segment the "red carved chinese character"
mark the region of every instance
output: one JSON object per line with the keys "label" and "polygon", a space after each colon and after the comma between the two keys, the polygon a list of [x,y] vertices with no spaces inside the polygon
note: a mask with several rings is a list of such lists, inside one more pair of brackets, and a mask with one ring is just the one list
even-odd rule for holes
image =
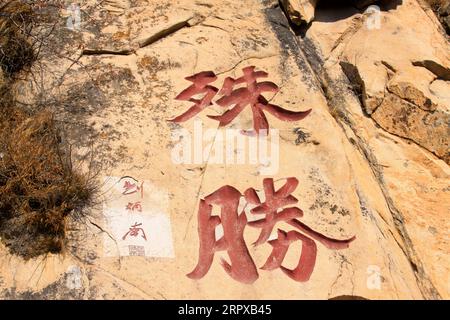
{"label": "red carved chinese character", "polygon": [[276,223],[280,221],[284,221],[300,230],[321,243],[330,249],[341,249],[348,248],[349,244],[356,238],[354,237],[344,240],[333,239],[325,236],[313,230],[309,227],[301,222],[297,218],[303,217],[303,211],[297,207],[286,208],[279,212],[278,210],[287,205],[293,204],[299,201],[291,195],[298,185],[298,179],[293,177],[287,178],[287,182],[277,191],[274,190],[274,183],[272,178],[264,179],[263,183],[265,195],[265,203],[261,202],[253,187],[245,191],[245,197],[248,202],[259,205],[252,209],[250,213],[257,214],[266,214],[265,218],[257,221],[249,222],[250,226],[258,227],[262,229],[261,233],[255,245],[263,244],[269,237]]}
{"label": "red carved chinese character", "polygon": [[[194,105],[184,113],[169,121],[176,122],[183,122],[188,120],[193,117],[207,107],[212,104],[211,102],[214,97],[219,90],[215,87],[207,84],[215,81],[217,78],[215,74],[211,71],[207,71],[205,72],[201,72],[189,77],[184,78],[187,80],[193,82],[193,84],[179,94],[175,99],[180,100],[194,102]],[[199,94],[203,94],[203,97],[200,99],[196,99],[192,97]]]}
{"label": "red carved chinese character", "polygon": [[[273,248],[272,252],[264,265],[261,269],[266,270],[273,270],[279,268],[292,279],[299,282],[303,282],[308,281],[314,269],[316,260],[317,246],[313,240],[296,231],[285,232],[281,230],[278,230],[278,238],[274,240],[269,241]],[[302,247],[300,259],[297,267],[292,270],[285,268],[282,264],[291,243],[298,240],[302,240]]]}
{"label": "red carved chinese character", "polygon": [[[247,223],[251,226],[258,227],[262,229],[259,237],[253,245],[259,245],[265,243],[269,237],[276,223],[280,221],[289,221],[295,218],[303,216],[303,212],[300,208],[292,207],[283,209],[285,206],[297,203],[298,201],[291,193],[295,190],[298,184],[298,180],[295,178],[288,178],[286,184],[277,191],[274,190],[274,184],[273,179],[269,178],[263,180],[263,186],[265,194],[265,202],[261,203],[260,199],[253,188],[246,190],[244,194],[246,199],[249,203],[259,205],[250,211],[252,214],[265,214],[265,218],[260,220],[254,221]],[[281,208],[281,212],[276,212]]]}
{"label": "red carved chinese character", "polygon": [[[266,202],[262,203],[254,188],[250,188],[245,191],[244,196],[248,203],[258,205],[249,212],[256,214],[264,214],[265,218],[248,223],[252,226],[261,228],[261,232],[254,245],[260,245],[268,240],[277,222],[283,221],[295,227],[306,235],[295,230],[287,232],[278,229],[278,238],[268,242],[273,248],[271,254],[261,269],[268,270],[279,268],[292,279],[301,282],[308,281],[315,267],[317,248],[314,240],[319,241],[330,249],[343,249],[348,247],[355,237],[345,240],[338,240],[327,237],[311,229],[297,219],[303,216],[302,210],[296,207],[284,207],[297,203],[297,199],[291,195],[298,185],[298,180],[293,177],[286,179],[286,183],[276,191],[273,179],[264,179],[263,183]],[[239,216],[237,211],[241,195],[239,191],[230,186],[225,186],[200,201],[198,221],[200,245],[198,266],[187,276],[194,279],[202,278],[209,270],[213,262],[215,251],[227,250],[232,264],[222,260],[222,266],[232,278],[245,283],[253,283],[258,277],[257,271],[244,240],[243,233],[247,220],[244,210]],[[290,244],[298,240],[302,241],[302,250],[298,265],[293,269],[288,269],[282,265]],[[217,241],[215,237],[215,229],[221,223],[224,230],[224,236]],[[221,216],[211,216],[212,210],[212,205],[219,205],[221,209]]]}
{"label": "red carved chinese character", "polygon": [[[269,238],[276,223],[280,221],[284,221],[297,228],[316,240],[320,242],[330,249],[339,249],[348,248],[349,243],[353,241],[355,237],[345,240],[331,239],[313,230],[298,220],[304,214],[300,208],[293,207],[282,209],[284,206],[297,203],[297,199],[291,195],[298,185],[298,180],[292,177],[287,179],[286,183],[279,189],[275,191],[273,179],[264,179],[263,183],[265,195],[265,202],[262,204],[256,192],[252,187],[245,191],[245,197],[249,203],[259,205],[250,211],[252,214],[265,214],[265,218],[248,224],[262,229],[258,239],[253,245],[259,245],[265,242]],[[266,262],[262,269],[269,270],[280,268],[290,277],[295,280],[300,282],[309,280],[315,265],[317,247],[313,240],[306,236],[296,231],[286,232],[278,230],[278,239],[269,242],[273,247],[272,253]],[[281,265],[291,243],[298,240],[302,240],[302,252],[298,266],[292,270],[287,269]]]}
{"label": "red carved chinese character", "polygon": [[134,210],[141,212],[142,212],[142,206],[140,201],[138,202],[134,202],[136,203],[129,202],[126,207],[126,210],[131,211],[136,211]]}
{"label": "red carved chinese character", "polygon": [[[312,111],[310,110],[299,112],[290,111],[269,103],[262,95],[263,92],[279,92],[278,86],[272,82],[265,81],[258,83],[256,79],[268,77],[268,73],[261,71],[255,71],[255,66],[250,66],[243,69],[244,76],[236,79],[229,77],[225,79],[224,84],[219,94],[224,94],[224,96],[215,102],[222,107],[228,107],[234,105],[234,107],[228,110],[223,114],[219,116],[207,116],[213,119],[220,121],[220,126],[224,126],[232,122],[247,105],[251,106],[253,116],[254,128],[257,134],[262,130],[268,130],[269,126],[265,115],[263,111],[267,111],[279,119],[286,121],[296,121],[304,118]],[[247,86],[233,90],[234,86],[245,83]]]}
{"label": "red carved chinese character", "polygon": [[[226,250],[230,259],[230,264],[222,259],[221,264],[227,273],[234,279],[240,282],[250,284],[254,282],[258,277],[257,269],[250,255],[243,236],[244,230],[247,219],[244,211],[239,216],[237,211],[241,195],[239,191],[230,186],[224,186],[202,200],[200,202],[198,214],[198,227],[200,244],[198,264],[192,272],[186,275],[193,279],[199,279],[206,275],[212,264],[215,252],[218,251]],[[223,237],[218,240],[215,239],[215,229],[218,224],[222,224],[224,232]],[[212,210],[212,205],[217,205],[221,207],[221,216],[211,216]]]}
{"label": "red carved chinese character", "polygon": [[133,237],[137,237],[141,231],[142,233],[142,238],[147,241],[146,235],[143,228],[138,228],[143,224],[141,223],[134,222],[136,223],[130,227],[128,232],[121,238],[124,240],[126,240],[126,238],[128,235]]}

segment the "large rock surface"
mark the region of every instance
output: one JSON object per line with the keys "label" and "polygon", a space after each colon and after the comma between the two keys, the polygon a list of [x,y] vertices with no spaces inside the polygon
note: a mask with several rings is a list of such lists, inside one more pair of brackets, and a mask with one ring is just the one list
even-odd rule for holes
{"label": "large rock surface", "polygon": [[[382,8],[380,29],[365,28],[365,16],[352,6],[338,11],[315,11],[315,19],[303,38],[294,35],[277,1],[237,0],[212,1],[170,0],[111,0],[103,2],[82,1],[82,22],[80,31],[57,28],[46,49],[48,54],[42,63],[43,76],[40,84],[24,82],[21,98],[25,104],[43,98],[47,107],[53,107],[58,118],[64,122],[78,158],[92,159],[88,154],[95,149],[93,161],[99,164],[99,178],[130,176],[151,182],[153,195],[164,194],[168,197],[149,199],[170,217],[174,256],[166,258],[111,255],[105,247],[118,242],[101,206],[110,189],[105,188],[87,223],[73,226],[66,253],[24,261],[0,246],[0,294],[1,298],[150,299],[325,299],[340,296],[358,296],[370,299],[424,299],[449,298],[450,243],[448,239],[449,181],[448,151],[449,79],[449,45],[438,25],[414,0],[403,0],[399,5]],[[242,68],[253,65],[269,73],[269,80],[279,85],[281,91],[265,96],[272,103],[294,111],[313,110],[309,116],[298,122],[284,122],[268,114],[269,125],[280,132],[280,170],[269,176],[276,180],[295,176],[300,184],[293,193],[304,213],[302,221],[315,230],[335,239],[357,238],[345,250],[332,250],[317,242],[317,262],[309,282],[296,282],[279,270],[259,271],[259,279],[252,284],[243,284],[232,279],[221,267],[219,257],[229,258],[225,252],[217,253],[211,268],[204,278],[195,281],[186,276],[197,264],[199,246],[197,212],[200,200],[220,187],[230,184],[242,192],[251,187],[261,190],[265,176],[260,165],[228,165],[215,163],[210,152],[202,164],[174,164],[171,157],[174,130],[184,128],[193,134],[195,120],[174,124],[167,121],[185,111],[190,104],[174,98],[190,84],[183,78],[202,71],[215,71],[218,87],[227,76],[240,77]],[[250,246],[259,235],[255,228],[246,227],[245,237],[250,253],[259,268],[271,253],[271,245]],[[205,130],[211,129],[214,136],[224,129],[206,115],[222,112],[216,105],[199,114]],[[251,112],[248,108],[227,127],[247,130],[252,124]],[[302,248],[297,243],[286,257],[285,266],[295,268]],[[289,231],[293,226],[280,224],[279,228]],[[80,283],[73,286],[74,273]]]}
{"label": "large rock surface", "polygon": [[[427,274],[427,287],[432,283],[441,296],[448,297],[448,251],[449,242],[446,236],[448,207],[449,118],[448,82],[449,70],[449,43],[436,18],[415,1],[403,1],[398,5],[382,7],[379,28],[368,28],[367,17],[349,9],[346,14],[340,13],[345,18],[333,25],[315,21],[305,37],[303,44],[309,60],[314,66],[328,97],[330,106],[349,138],[354,140],[367,159],[379,181],[393,216],[400,231],[409,244],[405,251],[417,269],[416,274]],[[337,12],[323,10],[318,20],[333,19]]]}

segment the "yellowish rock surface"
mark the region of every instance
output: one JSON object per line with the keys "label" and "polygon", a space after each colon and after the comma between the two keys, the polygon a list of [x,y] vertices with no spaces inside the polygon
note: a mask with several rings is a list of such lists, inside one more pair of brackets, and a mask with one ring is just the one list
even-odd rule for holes
{"label": "yellowish rock surface", "polygon": [[[30,85],[29,94],[21,97],[25,103],[37,98],[40,89],[45,88],[49,105],[54,105],[60,120],[64,121],[79,158],[94,150],[93,161],[98,164],[100,178],[128,176],[151,183],[148,198],[156,191],[167,194],[167,205],[151,201],[169,218],[174,257],[106,255],[105,250],[122,238],[115,236],[103,208],[111,192],[105,186],[86,224],[72,226],[66,252],[25,261],[0,247],[0,294],[1,298],[150,299],[326,299],[344,295],[358,296],[370,299],[449,299],[449,213],[448,120],[449,113],[448,80],[430,67],[415,66],[421,61],[433,61],[447,76],[449,44],[437,25],[414,0],[404,0],[399,6],[382,8],[380,29],[365,28],[366,17],[354,8],[332,11],[320,10],[303,38],[294,34],[276,1],[237,0],[211,1],[196,0],[128,1],[110,0],[100,4],[95,1],[80,1],[84,14],[80,31],[58,28],[52,55],[43,61],[45,73],[41,87]],[[309,282],[295,282],[280,270],[258,270],[259,277],[253,284],[243,284],[232,279],[220,265],[220,256],[228,260],[227,252],[217,252],[210,270],[203,279],[193,280],[186,276],[197,264],[199,252],[198,209],[200,200],[224,185],[233,186],[242,193],[250,186],[261,192],[264,178],[273,178],[278,188],[286,177],[296,177],[300,183],[293,193],[304,213],[303,222],[316,231],[335,239],[356,238],[347,249],[332,250],[317,242],[317,260]],[[219,88],[226,77],[240,78],[243,67],[253,66],[268,73],[268,79],[281,87],[279,92],[264,95],[271,103],[293,111],[312,109],[311,114],[301,121],[285,122],[267,113],[270,129],[279,131],[279,163],[274,173],[264,174],[264,164],[217,164],[212,153],[226,128],[251,129],[253,115],[248,107],[227,127],[219,128],[218,122],[206,116],[222,114],[222,108],[213,104],[196,118],[177,125],[167,121],[185,112],[191,103],[174,98],[190,84],[185,77],[204,71],[212,70],[219,77],[213,84]],[[176,130],[184,129],[193,135],[200,120],[204,131],[213,132],[201,163],[173,163],[173,149],[179,140],[172,138]],[[272,249],[268,243],[258,246],[251,245],[258,237],[259,229],[247,226],[244,235],[250,253],[258,268],[264,264]],[[283,265],[292,269],[298,264],[302,245],[293,243]],[[281,223],[275,229],[294,230],[289,224]]]}

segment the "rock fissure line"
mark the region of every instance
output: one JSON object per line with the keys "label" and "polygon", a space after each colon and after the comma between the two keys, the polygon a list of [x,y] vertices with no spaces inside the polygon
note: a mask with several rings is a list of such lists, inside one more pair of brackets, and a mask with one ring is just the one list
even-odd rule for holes
{"label": "rock fissure line", "polygon": [[226,70],[219,72],[214,73],[217,75],[221,75],[232,71],[236,69],[239,65],[249,60],[256,59],[260,59],[258,60],[271,58],[277,56],[275,53],[274,55],[262,56],[263,57],[252,56],[241,59],[230,68]]}
{"label": "rock fissure line", "polygon": [[188,22],[193,18],[191,18],[174,24],[154,34],[146,39],[139,42],[139,47],[142,48],[150,45],[154,43],[175,33],[185,27],[189,27],[193,26]]}
{"label": "rock fissure line", "polygon": [[136,52],[132,49],[115,50],[101,49],[84,49],[82,52],[82,56],[88,56],[107,55],[121,55],[123,56],[130,55]]}
{"label": "rock fissure line", "polygon": [[336,41],[331,49],[329,57],[324,60],[328,60],[336,50],[340,48],[341,44],[344,44],[356,34],[360,29],[363,25],[363,21],[361,17],[362,16],[358,16],[353,19],[351,24],[341,35]]}

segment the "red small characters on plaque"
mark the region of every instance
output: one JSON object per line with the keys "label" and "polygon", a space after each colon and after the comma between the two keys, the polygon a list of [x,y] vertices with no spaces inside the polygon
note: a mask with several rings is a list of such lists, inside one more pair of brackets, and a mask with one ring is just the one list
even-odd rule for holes
{"label": "red small characters on plaque", "polygon": [[122,238],[122,240],[126,240],[127,236],[136,237],[141,233],[142,233],[142,238],[147,241],[146,235],[144,230],[142,227],[141,229],[142,223],[136,223],[130,227],[128,231]]}
{"label": "red small characters on plaque", "polygon": [[122,189],[123,187],[123,191],[122,194],[125,195],[129,195],[134,194],[138,192],[140,192],[141,198],[143,197],[143,182],[139,185],[137,181],[135,182],[130,182],[129,180],[125,180]]}
{"label": "red small characters on plaque", "polygon": [[126,211],[127,210],[131,212],[138,211],[138,212],[142,212],[142,205],[140,201],[136,202],[128,202],[128,203],[126,207]]}
{"label": "red small characters on plaque", "polygon": [[[212,265],[215,251],[226,250],[230,259],[231,264],[222,259],[221,263],[226,272],[234,279],[243,283],[253,283],[259,276],[252,258],[249,253],[243,234],[246,224],[261,229],[261,233],[253,245],[258,246],[267,242],[275,226],[279,222],[285,222],[297,229],[288,232],[278,229],[278,239],[268,241],[272,248],[272,252],[261,270],[273,270],[279,268],[288,276],[295,281],[302,282],[308,281],[314,269],[316,261],[317,247],[314,240],[318,241],[328,248],[335,250],[348,248],[356,236],[343,240],[333,239],[313,230],[297,219],[303,217],[303,211],[297,207],[285,207],[298,203],[297,199],[291,195],[298,185],[298,180],[292,177],[286,179],[286,183],[277,190],[275,190],[273,178],[264,179],[263,184],[265,196],[265,202],[261,201],[255,189],[251,188],[247,189],[243,195],[248,204],[256,205],[249,213],[257,215],[265,215],[262,219],[247,223],[247,218],[244,210],[238,215],[238,209],[241,193],[231,186],[224,186],[200,201],[198,216],[198,226],[200,245],[198,263],[194,270],[186,276],[195,279],[199,279],[206,275]],[[281,266],[291,244],[298,240],[302,241],[302,250],[298,265],[292,270]],[[223,226],[224,234],[222,238],[215,240],[215,227],[220,224]],[[221,209],[221,216],[212,216],[212,205],[218,205]]]}

